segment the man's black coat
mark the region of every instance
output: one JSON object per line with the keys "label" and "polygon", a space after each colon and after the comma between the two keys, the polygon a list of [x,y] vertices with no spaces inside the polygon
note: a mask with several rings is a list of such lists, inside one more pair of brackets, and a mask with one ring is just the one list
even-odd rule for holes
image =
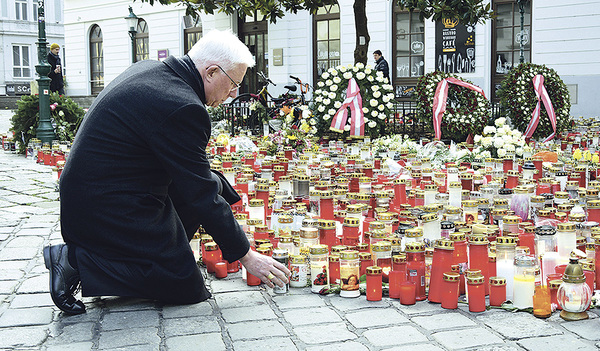
{"label": "man's black coat", "polygon": [[234,192],[226,199],[217,193],[222,184],[212,175],[205,151],[211,130],[210,119],[204,105],[205,99],[202,79],[191,59],[170,57],[163,62],[145,61],[135,64],[109,84],[93,103],[78,132],[60,180],[62,238],[71,246],[75,248],[83,296],[132,296],[156,299],[172,303],[195,303],[210,297],[189,245],[189,240],[200,225],[214,238],[228,261],[233,262],[248,252],[249,245],[244,233],[234,218],[228,202],[235,202],[239,197]]}

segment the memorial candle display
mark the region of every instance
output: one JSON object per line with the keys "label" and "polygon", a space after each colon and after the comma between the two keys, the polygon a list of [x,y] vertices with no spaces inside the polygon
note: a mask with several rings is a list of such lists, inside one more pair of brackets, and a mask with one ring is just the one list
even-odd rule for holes
{"label": "memorial candle display", "polygon": [[415,285],[415,295],[417,301],[422,301],[426,299],[425,272],[425,245],[421,242],[408,243],[405,249],[407,258],[407,281],[413,282]]}
{"label": "memorial candle display", "polygon": [[359,285],[359,251],[351,250],[340,251],[340,297],[356,297],[360,296]]}
{"label": "memorial candle display", "polygon": [[458,305],[460,276],[458,273],[450,272],[445,272],[443,275],[443,282],[441,288],[442,292],[441,299],[441,307],[447,309],[457,309]]}
{"label": "memorial candle display", "polygon": [[506,291],[507,299],[512,301],[513,295],[514,262],[516,243],[513,237],[502,236],[496,238],[496,276],[505,277],[507,282]]}
{"label": "memorial candle display", "polygon": [[468,267],[469,269],[480,270],[485,279],[484,287],[487,295],[489,292],[489,284],[488,284],[490,276],[489,270],[488,241],[487,236],[481,235],[471,235],[469,238],[469,254]]}
{"label": "memorial candle display", "polygon": [[315,293],[319,293],[323,288],[329,288],[329,267],[328,256],[329,248],[325,245],[314,245],[310,247],[310,252],[311,292]]}
{"label": "memorial candle display", "polygon": [[435,245],[432,264],[428,298],[430,302],[440,303],[442,296],[443,274],[451,271],[451,267],[453,263],[453,253],[454,249],[452,240],[442,239],[435,242]]}
{"label": "memorial candle display", "polygon": [[371,266],[366,268],[366,297],[367,301],[380,301],[382,298],[382,271],[381,267],[375,266]]}

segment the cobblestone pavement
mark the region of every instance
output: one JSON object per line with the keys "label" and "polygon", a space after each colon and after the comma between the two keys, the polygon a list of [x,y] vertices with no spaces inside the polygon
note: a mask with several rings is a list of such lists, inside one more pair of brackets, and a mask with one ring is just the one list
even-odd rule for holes
{"label": "cobblestone pavement", "polygon": [[59,221],[59,205],[50,167],[37,165],[21,156],[0,151],[0,350],[141,350],[346,350],[456,350],[461,349],[484,350],[597,350],[600,346],[598,310],[590,311],[591,320],[565,323],[555,312],[548,320],[537,319],[529,314],[495,310],[482,313],[469,313],[466,304],[456,310],[444,310],[439,305],[421,301],[411,307],[385,297],[381,302],[367,302],[364,296],[354,299],[311,294],[309,289],[294,289],[286,296],[276,296],[267,288],[246,286],[238,273],[220,281],[209,277],[207,282],[214,297],[202,303],[183,306],[168,306],[152,301],[109,297],[99,298],[85,298],[87,313],[77,316],[66,316],[54,307],[48,293],[48,274],[43,262],[41,250],[46,243],[61,241]]}

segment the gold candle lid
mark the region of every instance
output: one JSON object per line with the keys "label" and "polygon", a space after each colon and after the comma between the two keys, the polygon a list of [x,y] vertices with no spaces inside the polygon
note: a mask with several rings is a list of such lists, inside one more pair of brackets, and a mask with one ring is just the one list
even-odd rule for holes
{"label": "gold candle lid", "polygon": [[381,267],[377,266],[370,266],[366,268],[366,274],[369,275],[377,275],[382,274],[383,271]]}

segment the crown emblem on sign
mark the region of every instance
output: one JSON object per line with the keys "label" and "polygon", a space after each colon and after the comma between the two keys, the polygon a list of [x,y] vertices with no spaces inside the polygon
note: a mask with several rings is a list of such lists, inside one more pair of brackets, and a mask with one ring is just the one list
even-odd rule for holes
{"label": "crown emblem on sign", "polygon": [[443,24],[446,28],[454,28],[457,24],[458,26],[459,21],[457,18],[451,19],[447,19],[445,18],[441,20]]}

